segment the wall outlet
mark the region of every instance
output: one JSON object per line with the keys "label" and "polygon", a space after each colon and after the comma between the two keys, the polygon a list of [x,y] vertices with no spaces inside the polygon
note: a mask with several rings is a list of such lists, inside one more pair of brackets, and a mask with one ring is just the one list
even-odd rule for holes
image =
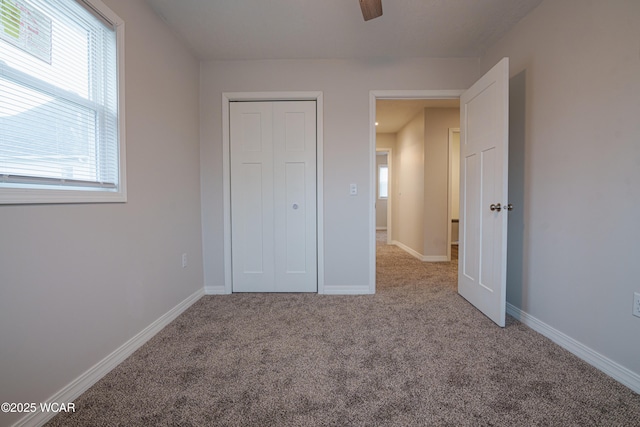
{"label": "wall outlet", "polygon": [[188,254],[184,253],[182,255],[181,261],[182,259],[182,268],[186,268],[187,266],[187,255]]}
{"label": "wall outlet", "polygon": [[640,292],[636,292],[634,293],[633,306],[633,315],[639,317],[640,317]]}
{"label": "wall outlet", "polygon": [[358,193],[358,188],[357,184],[353,183],[351,183],[349,188],[350,190],[350,195],[357,195]]}

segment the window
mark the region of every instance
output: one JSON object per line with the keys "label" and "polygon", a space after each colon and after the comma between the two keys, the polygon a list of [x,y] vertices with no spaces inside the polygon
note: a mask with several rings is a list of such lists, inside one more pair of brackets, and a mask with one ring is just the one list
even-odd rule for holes
{"label": "window", "polygon": [[124,152],[123,117],[123,57],[122,46],[124,23],[99,0],[0,0],[0,203],[39,203],[118,202],[126,201]]}
{"label": "window", "polygon": [[380,164],[378,170],[378,199],[384,199],[388,198],[388,166],[384,164]]}

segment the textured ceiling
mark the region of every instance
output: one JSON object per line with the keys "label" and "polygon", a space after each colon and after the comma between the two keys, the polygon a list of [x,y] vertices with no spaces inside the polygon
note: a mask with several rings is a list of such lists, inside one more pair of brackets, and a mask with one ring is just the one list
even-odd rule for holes
{"label": "textured ceiling", "polygon": [[146,0],[157,13],[192,50],[202,60],[338,58],[425,57],[478,57],[516,23],[539,4],[543,0],[383,0],[383,16],[367,22],[363,20],[358,0]]}

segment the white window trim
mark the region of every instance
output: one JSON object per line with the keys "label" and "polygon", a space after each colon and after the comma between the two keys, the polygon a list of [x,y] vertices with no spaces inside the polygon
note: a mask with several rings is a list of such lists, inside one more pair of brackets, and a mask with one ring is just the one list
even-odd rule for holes
{"label": "white window trim", "polygon": [[125,29],[124,21],[118,16],[100,0],[77,0],[114,26],[116,32],[118,95],[118,129],[119,177],[117,190],[96,189],[88,190],[77,187],[62,187],[48,188],[44,186],[37,187],[31,186],[5,188],[0,186],[0,204],[52,204],[75,203],[121,203],[127,201],[126,182],[125,106],[125,75],[124,70],[125,60],[124,44],[125,37],[124,33]]}

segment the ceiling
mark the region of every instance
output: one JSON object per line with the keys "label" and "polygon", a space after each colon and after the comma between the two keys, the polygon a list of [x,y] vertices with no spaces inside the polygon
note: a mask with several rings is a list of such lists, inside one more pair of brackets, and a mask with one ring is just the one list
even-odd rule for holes
{"label": "ceiling", "polygon": [[[540,4],[541,0],[383,0],[383,16],[364,22],[358,0],[145,0],[200,60],[311,59],[347,58],[362,59],[412,57],[478,57],[527,14]],[[395,133],[425,107],[458,107],[459,100],[378,100],[377,105],[378,133]]]}
{"label": "ceiling", "polygon": [[376,100],[376,121],[378,124],[376,128],[376,133],[396,133],[406,124],[425,108],[459,108],[460,103],[458,99],[395,99],[391,100]]}
{"label": "ceiling", "polygon": [[358,0],[146,0],[155,11],[191,49],[200,60],[364,58],[421,57],[478,57],[543,0],[383,0],[383,16],[364,22]]}

